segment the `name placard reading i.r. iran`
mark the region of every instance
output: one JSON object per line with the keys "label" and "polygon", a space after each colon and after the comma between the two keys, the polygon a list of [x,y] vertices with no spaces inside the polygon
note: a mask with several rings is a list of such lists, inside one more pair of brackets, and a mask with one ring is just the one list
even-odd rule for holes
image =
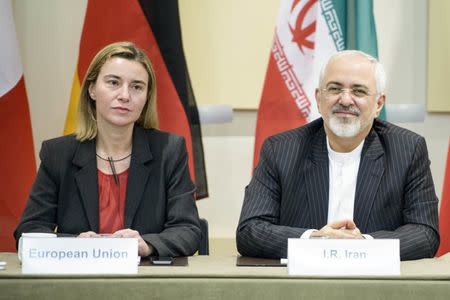
{"label": "name placard reading i.r. iran", "polygon": [[27,274],[136,274],[138,270],[138,242],[136,238],[114,238],[110,237],[98,238],[42,238],[24,237],[22,251],[22,273]]}
{"label": "name placard reading i.r. iran", "polygon": [[342,239],[288,239],[288,274],[293,275],[322,276],[374,275],[400,275],[400,263],[399,240],[395,239],[364,240]]}

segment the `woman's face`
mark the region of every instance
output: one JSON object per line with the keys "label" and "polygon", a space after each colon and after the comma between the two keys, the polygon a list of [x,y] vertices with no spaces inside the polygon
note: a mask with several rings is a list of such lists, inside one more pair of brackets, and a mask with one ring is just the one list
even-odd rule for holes
{"label": "woman's face", "polygon": [[147,100],[148,80],[148,75],[145,69],[139,62],[119,57],[114,57],[106,61],[102,67],[95,83],[92,83],[89,88],[90,97],[96,102],[96,117],[99,128],[114,126],[112,127],[123,127],[132,126],[138,119]]}

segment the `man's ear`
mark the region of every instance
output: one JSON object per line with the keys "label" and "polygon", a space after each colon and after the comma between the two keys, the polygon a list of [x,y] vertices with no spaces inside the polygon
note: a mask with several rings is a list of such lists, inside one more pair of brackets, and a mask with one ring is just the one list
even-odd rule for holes
{"label": "man's ear", "polygon": [[317,108],[320,113],[320,95],[319,97],[320,92],[319,88],[316,88],[315,91],[315,96]]}
{"label": "man's ear", "polygon": [[378,117],[379,116],[382,109],[385,103],[386,96],[384,95],[386,94],[382,94],[377,98],[376,102],[377,100],[376,104],[377,106],[376,113],[376,117]]}

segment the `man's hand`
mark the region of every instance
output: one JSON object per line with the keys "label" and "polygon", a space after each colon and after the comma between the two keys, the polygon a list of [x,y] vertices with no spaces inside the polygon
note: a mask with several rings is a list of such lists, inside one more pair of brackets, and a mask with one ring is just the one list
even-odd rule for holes
{"label": "man's hand", "polygon": [[328,224],[323,227],[318,231],[312,232],[310,236],[311,238],[316,237],[325,237],[333,239],[364,239],[360,231],[352,220],[341,220]]}
{"label": "man's hand", "polygon": [[122,237],[126,237],[137,238],[138,240],[138,254],[139,256],[144,257],[150,255],[153,251],[153,247],[149,244],[146,243],[141,236],[138,231],[133,230],[129,229],[123,229],[117,231],[113,233],[113,237],[118,235]]}

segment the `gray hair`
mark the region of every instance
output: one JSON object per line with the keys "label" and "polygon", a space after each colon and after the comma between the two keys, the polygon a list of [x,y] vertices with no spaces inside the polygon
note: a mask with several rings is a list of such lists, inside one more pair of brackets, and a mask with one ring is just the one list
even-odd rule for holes
{"label": "gray hair", "polygon": [[377,94],[384,94],[386,85],[386,74],[383,66],[377,59],[370,55],[364,52],[356,50],[345,50],[334,53],[322,67],[320,74],[319,81],[319,85],[321,85],[325,74],[325,71],[330,62],[340,57],[347,55],[359,55],[364,57],[368,59],[374,66],[374,76],[376,83]]}

